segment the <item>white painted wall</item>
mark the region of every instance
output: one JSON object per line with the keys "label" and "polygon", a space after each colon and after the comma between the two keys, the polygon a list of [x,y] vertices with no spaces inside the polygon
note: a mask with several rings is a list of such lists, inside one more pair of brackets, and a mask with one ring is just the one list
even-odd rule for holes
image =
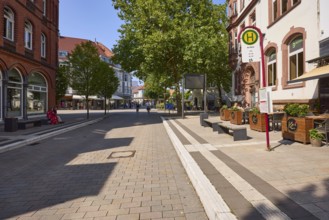
{"label": "white painted wall", "polygon": [[[320,13],[320,26],[318,19],[318,5],[313,1],[303,1],[294,9],[270,27],[268,27],[268,0],[260,0],[256,6],[256,26],[265,34],[264,43],[264,48],[269,42],[276,43],[278,47],[277,56],[277,67],[278,89],[277,91],[273,91],[272,96],[273,100],[307,99],[310,99],[318,97],[317,82],[319,80],[312,80],[306,81],[306,86],[302,88],[290,89],[282,90],[282,54],[281,45],[283,39],[292,27],[302,27],[306,30],[305,49],[304,53],[305,61],[319,57],[319,42],[320,38],[323,39],[329,36],[329,13],[325,10],[329,8],[329,0],[316,0],[320,2],[320,9],[322,13]],[[316,67],[312,64],[305,63],[305,71],[307,72]],[[245,25],[249,26],[249,14],[245,18]],[[319,29],[319,25],[324,32],[321,36],[321,32]],[[260,73],[260,82],[262,82],[262,73]],[[239,26],[244,22],[242,21]]]}
{"label": "white painted wall", "polygon": [[329,37],[329,15],[328,11],[329,7],[329,1],[327,0],[317,0],[321,2],[319,3],[320,19],[320,40],[322,40]]}

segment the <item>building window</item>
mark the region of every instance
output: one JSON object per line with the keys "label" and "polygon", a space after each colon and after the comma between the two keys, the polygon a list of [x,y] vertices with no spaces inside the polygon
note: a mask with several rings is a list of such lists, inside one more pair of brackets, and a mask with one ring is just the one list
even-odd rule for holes
{"label": "building window", "polygon": [[230,54],[233,53],[233,46],[232,33],[229,33],[229,52]]}
{"label": "building window", "polygon": [[267,68],[268,82],[268,86],[275,86],[276,84],[276,75],[277,71],[276,64],[276,54],[275,50],[272,50],[267,56]]}
{"label": "building window", "polygon": [[240,11],[242,11],[245,5],[245,0],[240,0]]}
{"label": "building window", "polygon": [[36,114],[41,114],[46,113],[47,99],[47,86],[45,78],[40,74],[35,72],[30,75],[28,79],[27,100],[27,111],[29,115]]}
{"label": "building window", "polygon": [[43,12],[44,17],[46,14],[47,5],[47,1],[45,0],[42,1],[43,6],[42,4]]}
{"label": "building window", "polygon": [[277,0],[273,0],[273,21],[275,21],[276,20],[278,15],[277,4]]}
{"label": "building window", "polygon": [[233,3],[233,15],[237,15],[237,3],[235,0]]}
{"label": "building window", "polygon": [[281,14],[284,14],[288,9],[288,0],[282,0],[281,3]]}
{"label": "building window", "polygon": [[14,15],[12,11],[12,10],[7,7],[5,7],[4,10],[4,24],[3,37],[11,41],[14,41]]}
{"label": "building window", "polygon": [[297,4],[300,0],[293,0],[292,2],[292,6],[293,5]]}
{"label": "building window", "polygon": [[304,73],[304,69],[303,46],[303,40],[302,36],[298,36],[291,41],[289,45],[289,80],[292,80],[300,76]]}
{"label": "building window", "polygon": [[236,28],[234,31],[234,52],[237,53],[238,51],[238,33]]}
{"label": "building window", "polygon": [[46,38],[45,34],[42,33],[41,36],[41,57],[45,58],[46,56]]}
{"label": "building window", "polygon": [[253,11],[250,15],[250,25],[252,26],[256,26],[256,11]]}
{"label": "building window", "polygon": [[30,22],[26,21],[25,24],[25,37],[24,35],[25,43],[25,48],[32,50],[32,26]]}
{"label": "building window", "polygon": [[58,56],[61,57],[67,57],[68,55],[68,51],[59,51]]}
{"label": "building window", "polygon": [[7,96],[7,117],[18,117],[22,116],[22,110],[21,112],[22,102],[22,84],[23,86],[21,74],[15,69],[11,69],[8,73],[8,77]]}

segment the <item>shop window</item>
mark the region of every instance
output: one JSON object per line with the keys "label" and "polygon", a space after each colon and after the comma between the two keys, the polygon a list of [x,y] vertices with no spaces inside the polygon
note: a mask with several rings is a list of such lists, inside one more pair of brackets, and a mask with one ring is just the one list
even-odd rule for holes
{"label": "shop window", "polygon": [[27,100],[27,112],[29,115],[36,114],[41,114],[46,113],[47,99],[47,86],[45,78],[39,73],[34,72],[30,75],[28,79]]}
{"label": "shop window", "polygon": [[11,69],[8,73],[7,97],[7,117],[21,117],[22,115],[22,78],[20,73],[15,69]]}

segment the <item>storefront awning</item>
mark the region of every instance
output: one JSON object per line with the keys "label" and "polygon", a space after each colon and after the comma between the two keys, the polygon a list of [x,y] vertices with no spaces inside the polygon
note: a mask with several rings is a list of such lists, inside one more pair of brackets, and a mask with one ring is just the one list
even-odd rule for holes
{"label": "storefront awning", "polygon": [[292,83],[305,81],[309,80],[318,79],[322,78],[329,77],[329,65],[325,65],[314,69],[293,80],[288,81],[288,83]]}
{"label": "storefront awning", "polygon": [[109,99],[114,100],[123,100],[123,98],[119,96],[115,95],[111,95],[113,96]]}
{"label": "storefront awning", "polygon": [[74,95],[73,94],[72,99],[79,100],[84,100],[85,98],[83,96],[79,95]]}
{"label": "storefront awning", "polygon": [[89,96],[88,99],[91,100],[104,100],[104,98],[100,98],[96,96]]}

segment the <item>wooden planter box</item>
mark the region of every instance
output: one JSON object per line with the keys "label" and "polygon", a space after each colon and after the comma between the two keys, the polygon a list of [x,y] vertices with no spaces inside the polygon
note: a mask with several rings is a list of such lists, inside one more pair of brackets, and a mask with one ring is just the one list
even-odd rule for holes
{"label": "wooden planter box", "polygon": [[226,109],[222,109],[224,110],[220,111],[220,119],[224,121],[229,121],[230,119],[230,110]]}
{"label": "wooden planter box", "polygon": [[230,111],[230,123],[233,124],[240,125],[242,124],[243,112],[239,111]]}
{"label": "wooden planter box", "polygon": [[249,116],[249,121],[250,129],[262,132],[265,132],[266,130],[266,125],[265,114],[263,113],[254,114],[250,113]]}
{"label": "wooden planter box", "polygon": [[284,116],[282,120],[282,135],[283,139],[287,139],[300,142],[306,144],[310,143],[309,130],[313,128],[313,120],[310,118],[301,118],[288,116]]}

